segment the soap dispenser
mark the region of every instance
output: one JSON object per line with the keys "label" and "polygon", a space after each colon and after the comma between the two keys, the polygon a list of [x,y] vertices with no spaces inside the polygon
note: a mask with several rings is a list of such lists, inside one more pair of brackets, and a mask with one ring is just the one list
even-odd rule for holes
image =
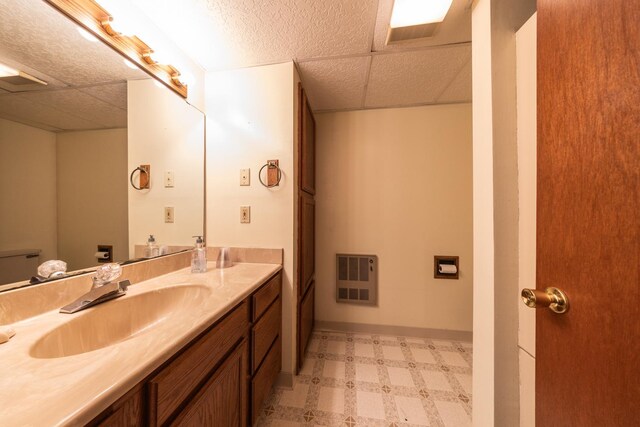
{"label": "soap dispenser", "polygon": [[150,235],[148,239],[147,244],[145,248],[144,255],[145,258],[150,258],[155,257],[159,255],[159,248],[157,244],[153,235]]}
{"label": "soap dispenser", "polygon": [[206,248],[203,241],[202,236],[192,236],[197,238],[194,250],[192,255],[191,270],[192,273],[203,273],[207,271]]}

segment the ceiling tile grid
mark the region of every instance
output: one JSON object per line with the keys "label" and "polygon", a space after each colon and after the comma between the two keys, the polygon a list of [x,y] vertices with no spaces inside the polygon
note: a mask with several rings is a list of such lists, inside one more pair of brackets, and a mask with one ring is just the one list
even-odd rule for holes
{"label": "ceiling tile grid", "polygon": [[470,45],[449,47],[435,47],[428,49],[398,53],[379,55],[373,57],[366,94],[365,107],[372,108],[436,103],[438,98],[447,88],[471,57],[471,49]]}
{"label": "ceiling tile grid", "polygon": [[[186,0],[177,7],[175,0],[132,0],[134,4],[171,38],[182,49],[208,71],[264,65],[293,60],[297,63],[313,109],[317,111],[369,108],[470,101],[470,82],[469,72],[462,71],[471,38],[471,0],[453,0],[451,9],[433,37],[390,45],[385,44],[393,4],[393,0]],[[447,45],[451,50],[433,51]],[[462,50],[454,49],[462,44]]]}
{"label": "ceiling tile grid", "polygon": [[354,57],[300,62],[298,66],[313,110],[317,111],[362,108],[367,74],[371,60],[371,56]]}

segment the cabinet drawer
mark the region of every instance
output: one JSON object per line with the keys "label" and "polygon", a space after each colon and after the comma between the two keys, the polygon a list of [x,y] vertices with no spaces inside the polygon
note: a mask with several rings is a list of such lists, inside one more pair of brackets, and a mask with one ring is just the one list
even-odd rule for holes
{"label": "cabinet drawer", "polygon": [[277,300],[270,306],[266,312],[255,325],[252,329],[252,339],[253,347],[251,357],[252,375],[257,369],[274,341],[279,335],[281,327],[281,298],[277,298]]}
{"label": "cabinet drawer", "polygon": [[260,415],[260,411],[265,400],[268,397],[272,387],[281,369],[281,340],[279,336],[278,339],[274,342],[263,363],[258,370],[252,381],[252,406],[252,426]]}
{"label": "cabinet drawer", "polygon": [[149,381],[149,397],[150,419],[152,424],[161,425],[166,422],[181,404],[212,371],[221,360],[246,333],[249,326],[248,318],[249,318],[248,306],[247,302],[243,302],[223,319],[215,324],[210,331],[200,338],[171,362],[158,374]]}
{"label": "cabinet drawer", "polygon": [[282,279],[282,273],[279,272],[255,293],[252,298],[253,312],[252,318],[254,322],[260,317],[273,301],[280,295],[280,291]]}
{"label": "cabinet drawer", "polygon": [[247,379],[246,381],[248,347],[245,340],[238,347],[216,371],[171,424],[172,427],[197,427],[208,426],[245,427],[247,419]]}

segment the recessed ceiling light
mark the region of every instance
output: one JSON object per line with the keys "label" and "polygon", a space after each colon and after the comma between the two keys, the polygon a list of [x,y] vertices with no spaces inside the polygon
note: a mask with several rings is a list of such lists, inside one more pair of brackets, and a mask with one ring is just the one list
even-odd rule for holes
{"label": "recessed ceiling light", "polygon": [[83,28],[79,27],[77,29],[81,36],[87,40],[93,42],[97,42],[98,40],[96,37]]}
{"label": "recessed ceiling light", "polygon": [[442,22],[450,8],[453,0],[395,0],[394,2],[390,24],[390,28],[396,28]]}
{"label": "recessed ceiling light", "polygon": [[132,69],[138,69],[138,66],[133,63],[129,60],[127,59],[123,59],[124,64],[128,67]]}

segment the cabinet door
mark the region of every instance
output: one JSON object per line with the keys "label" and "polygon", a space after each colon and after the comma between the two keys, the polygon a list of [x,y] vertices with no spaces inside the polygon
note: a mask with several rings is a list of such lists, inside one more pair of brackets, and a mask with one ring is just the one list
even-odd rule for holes
{"label": "cabinet door", "polygon": [[301,193],[299,200],[299,208],[300,210],[299,219],[299,289],[298,294],[301,299],[305,294],[311,283],[314,275],[315,265],[315,202],[313,197],[305,193]]}
{"label": "cabinet door", "polygon": [[299,310],[298,314],[299,318],[298,341],[298,369],[302,368],[307,345],[313,329],[314,319],[314,312],[315,286],[313,281],[308,289],[306,294],[299,304]]}
{"label": "cabinet door", "polygon": [[240,344],[217,370],[171,425],[178,426],[189,426],[244,427],[247,423],[248,347],[245,339]]}
{"label": "cabinet door", "polygon": [[[99,421],[94,420],[87,425],[89,426],[112,427],[135,427],[143,425],[143,396],[141,387],[137,387],[126,395],[110,408],[106,411],[112,411],[109,415]],[[101,419],[100,415],[97,419]]]}
{"label": "cabinet door", "polygon": [[300,83],[299,85],[299,163],[300,189],[310,194],[315,194],[315,121],[305,92]]}

